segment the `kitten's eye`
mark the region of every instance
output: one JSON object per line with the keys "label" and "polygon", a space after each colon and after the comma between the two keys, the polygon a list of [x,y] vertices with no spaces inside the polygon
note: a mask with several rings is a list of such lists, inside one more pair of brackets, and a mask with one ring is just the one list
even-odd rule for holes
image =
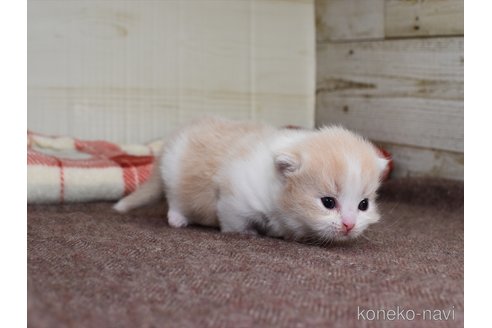
{"label": "kitten's eye", "polygon": [[336,204],[336,200],[332,197],[322,197],[321,200],[323,204],[327,209],[331,209],[335,208]]}
{"label": "kitten's eye", "polygon": [[368,208],[369,203],[367,198],[365,199],[364,199],[359,203],[358,208],[358,209],[362,211],[366,211]]}

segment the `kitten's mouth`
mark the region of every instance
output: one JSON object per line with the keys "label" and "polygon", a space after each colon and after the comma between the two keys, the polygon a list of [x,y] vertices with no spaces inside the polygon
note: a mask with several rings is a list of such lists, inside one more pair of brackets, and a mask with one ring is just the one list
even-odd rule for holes
{"label": "kitten's mouth", "polygon": [[334,233],[330,239],[331,241],[335,243],[339,243],[343,244],[347,242],[350,242],[356,239],[358,235],[351,232],[349,234],[345,234],[341,232],[337,232],[339,233]]}
{"label": "kitten's mouth", "polygon": [[342,240],[349,240],[354,238],[354,236],[349,233],[342,233],[339,235],[339,239]]}
{"label": "kitten's mouth", "polygon": [[341,240],[349,240],[354,239],[360,234],[356,232],[358,231],[350,230],[352,231],[347,231],[342,229],[342,231],[341,229],[338,235],[338,238]]}

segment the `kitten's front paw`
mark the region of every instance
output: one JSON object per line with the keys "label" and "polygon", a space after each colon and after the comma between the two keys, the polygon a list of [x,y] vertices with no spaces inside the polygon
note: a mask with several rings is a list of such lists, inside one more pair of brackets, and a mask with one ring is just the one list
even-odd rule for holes
{"label": "kitten's front paw", "polygon": [[243,230],[233,229],[221,228],[221,232],[223,233],[232,234],[238,234],[248,236],[257,236],[259,235],[257,231],[254,229],[247,229]]}

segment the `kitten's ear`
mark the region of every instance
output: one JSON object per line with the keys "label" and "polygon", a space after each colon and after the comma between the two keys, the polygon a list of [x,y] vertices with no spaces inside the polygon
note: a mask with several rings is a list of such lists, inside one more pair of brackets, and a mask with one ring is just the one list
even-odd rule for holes
{"label": "kitten's ear", "polygon": [[276,168],[285,176],[287,176],[293,174],[299,170],[301,165],[301,162],[299,157],[293,154],[289,153],[281,153],[276,155],[274,160]]}
{"label": "kitten's ear", "polygon": [[378,156],[377,161],[377,165],[379,169],[380,175],[379,173],[380,181],[383,181],[387,179],[390,172],[390,164],[389,166],[390,161],[388,159]]}
{"label": "kitten's ear", "polygon": [[375,146],[376,156],[377,154],[376,163],[377,167],[379,171],[379,180],[382,181],[386,180],[389,176],[393,167],[393,163],[391,154],[382,148]]}
{"label": "kitten's ear", "polygon": [[380,171],[384,171],[387,167],[389,162],[386,158],[380,157],[378,157],[377,162],[378,167]]}

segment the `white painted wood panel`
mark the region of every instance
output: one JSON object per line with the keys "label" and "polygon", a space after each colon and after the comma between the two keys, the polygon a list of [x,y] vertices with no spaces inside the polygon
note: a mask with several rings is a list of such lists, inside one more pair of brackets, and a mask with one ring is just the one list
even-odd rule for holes
{"label": "white painted wood panel", "polygon": [[385,37],[408,37],[431,36],[460,35],[464,35],[464,0],[416,0],[412,1],[402,0],[386,0],[385,9]]}
{"label": "white painted wood panel", "polygon": [[327,44],[318,45],[317,92],[317,125],[339,123],[356,130],[368,137],[379,141],[460,152],[463,152],[463,37],[451,38],[414,39],[400,40]]}
{"label": "white painted wood panel", "polygon": [[207,0],[129,1],[105,0],[39,1],[29,0],[28,5],[28,128],[42,133],[68,135],[83,138],[100,138],[120,142],[143,142],[165,135],[178,125],[190,119],[207,114],[215,114],[232,118],[264,120],[276,125],[295,124],[310,127],[314,125],[315,56],[314,3],[310,0],[285,1],[265,0]]}
{"label": "white painted wood panel", "polygon": [[318,42],[331,41],[381,39],[384,38],[384,8],[385,0],[316,0],[316,12],[317,38]]}

